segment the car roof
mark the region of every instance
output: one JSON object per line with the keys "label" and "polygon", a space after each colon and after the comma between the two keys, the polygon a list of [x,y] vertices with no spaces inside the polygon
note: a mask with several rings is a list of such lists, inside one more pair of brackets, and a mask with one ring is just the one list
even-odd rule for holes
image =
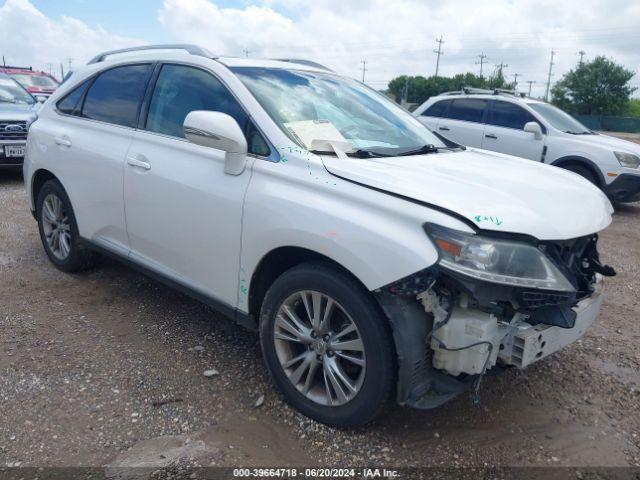
{"label": "car roof", "polygon": [[224,56],[217,56],[200,46],[188,44],[173,44],[169,45],[150,45],[109,51],[98,54],[87,65],[104,64],[115,64],[133,60],[156,61],[181,59],[180,60],[192,59],[196,57],[203,57],[220,63],[228,67],[253,67],[294,69],[313,71],[332,71],[326,67],[313,61],[302,59],[266,59]]}

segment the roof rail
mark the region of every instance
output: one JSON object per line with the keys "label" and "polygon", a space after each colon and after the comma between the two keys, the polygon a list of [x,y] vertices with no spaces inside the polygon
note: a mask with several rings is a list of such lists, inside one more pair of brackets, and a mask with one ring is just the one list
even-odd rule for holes
{"label": "roof rail", "polygon": [[0,68],[3,69],[13,69],[18,70],[33,71],[33,67],[31,66],[26,67],[18,66],[4,65],[0,65]]}
{"label": "roof rail", "polygon": [[104,52],[96,56],[89,61],[88,64],[92,64],[102,62],[109,56],[124,53],[152,50],[183,50],[190,54],[210,58],[217,58],[212,53],[205,49],[196,45],[188,44],[160,44],[158,45],[152,45],[133,47],[114,50]]}
{"label": "roof rail", "polygon": [[503,89],[501,88],[490,89],[486,89],[471,87],[464,87],[458,91],[451,91],[440,94],[442,96],[451,96],[467,94],[468,95],[474,94],[497,95],[503,95],[518,96],[522,98],[526,98],[526,94],[523,92],[518,92],[514,90]]}
{"label": "roof rail", "polygon": [[332,72],[334,71],[325,66],[316,62],[308,60],[302,59],[277,58],[273,60],[279,61],[298,64],[312,67]]}

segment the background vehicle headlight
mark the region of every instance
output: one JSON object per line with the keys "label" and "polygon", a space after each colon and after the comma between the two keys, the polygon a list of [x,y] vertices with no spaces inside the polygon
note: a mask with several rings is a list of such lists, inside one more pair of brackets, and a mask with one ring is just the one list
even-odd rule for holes
{"label": "background vehicle headlight", "polygon": [[640,157],[636,155],[628,153],[620,152],[614,152],[615,155],[619,162],[623,167],[632,168],[639,168],[640,164]]}
{"label": "background vehicle headlight", "polygon": [[535,246],[521,242],[484,237],[449,229],[427,223],[425,229],[436,245],[440,253],[439,263],[443,268],[471,277],[489,282],[506,285],[560,291],[576,291],[570,282],[548,258]]}

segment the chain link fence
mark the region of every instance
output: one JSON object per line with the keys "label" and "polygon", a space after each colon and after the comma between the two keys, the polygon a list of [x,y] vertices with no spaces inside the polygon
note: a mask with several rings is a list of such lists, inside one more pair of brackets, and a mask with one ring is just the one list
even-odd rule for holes
{"label": "chain link fence", "polygon": [[573,116],[579,121],[591,130],[619,132],[640,133],[640,118],[636,117],[603,116],[595,115],[582,115],[574,114]]}

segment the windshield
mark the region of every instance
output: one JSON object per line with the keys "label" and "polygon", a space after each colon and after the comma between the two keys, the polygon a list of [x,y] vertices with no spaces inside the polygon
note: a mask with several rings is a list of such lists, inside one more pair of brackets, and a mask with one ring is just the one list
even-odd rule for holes
{"label": "windshield", "polygon": [[326,140],[349,145],[353,150],[380,155],[397,155],[431,147],[446,148],[442,141],[430,132],[407,112],[377,92],[353,80],[327,73],[256,67],[237,67],[232,69],[271,117],[293,141],[308,149],[312,149],[311,142],[315,140]]}
{"label": "windshield", "polygon": [[571,116],[558,108],[552,105],[544,103],[530,103],[529,106],[537,112],[555,128],[566,133],[577,134],[591,134],[594,133]]}
{"label": "windshield", "polygon": [[0,78],[0,102],[9,103],[20,103],[31,104],[35,103],[34,98],[17,83],[13,80],[8,78]]}
{"label": "windshield", "polygon": [[37,87],[44,88],[55,89],[58,85],[56,81],[50,77],[43,75],[17,74],[12,74],[12,77],[19,81],[23,86],[28,87]]}

